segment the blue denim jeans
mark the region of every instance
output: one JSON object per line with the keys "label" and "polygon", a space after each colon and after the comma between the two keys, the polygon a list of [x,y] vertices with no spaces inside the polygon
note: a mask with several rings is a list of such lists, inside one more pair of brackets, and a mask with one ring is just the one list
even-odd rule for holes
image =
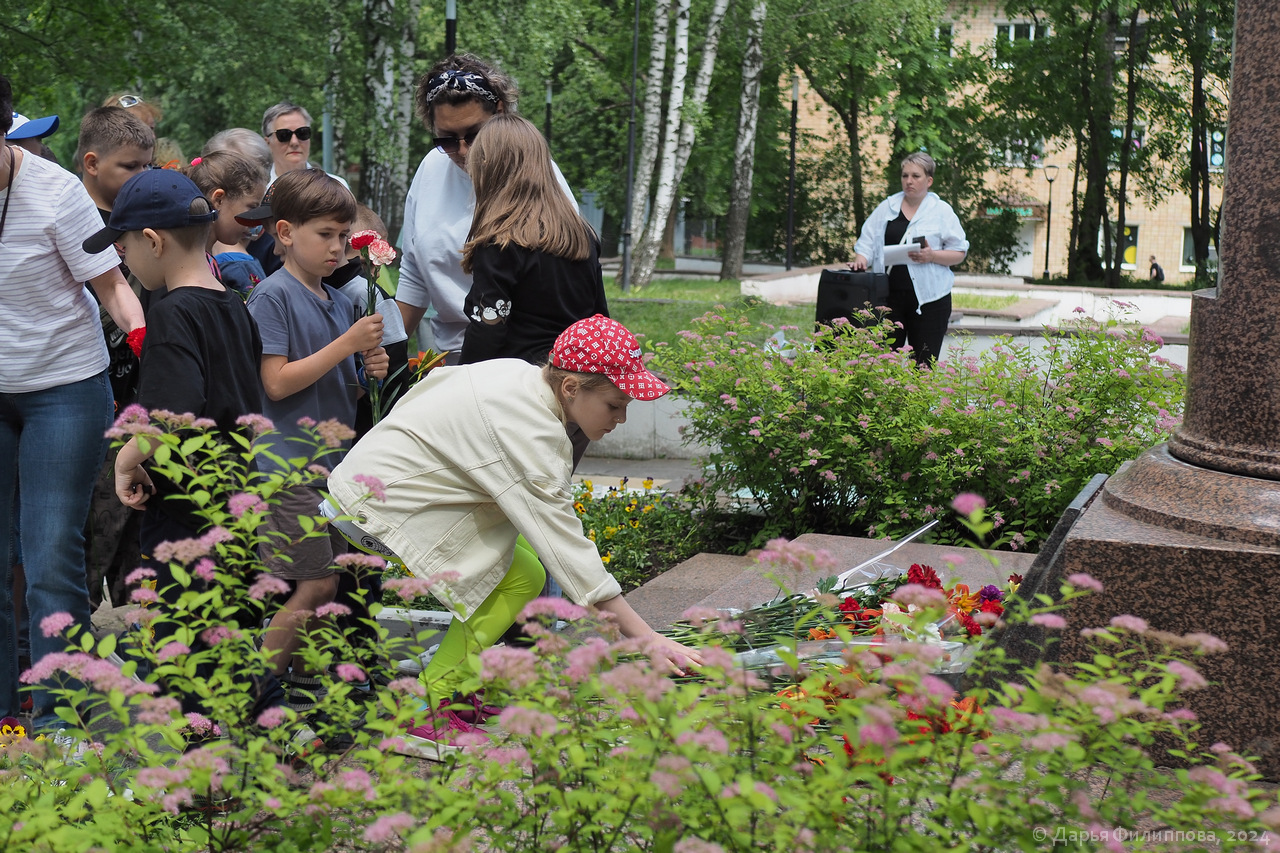
{"label": "blue denim jeans", "polygon": [[[105,372],[88,379],[37,392],[0,394],[0,535],[4,544],[0,551],[0,716],[16,716],[19,710],[17,637],[12,596],[13,566],[19,551],[14,535],[14,512],[20,512],[21,552],[26,578],[26,610],[33,663],[50,653],[66,651],[66,636],[44,637],[40,622],[51,614],[67,612],[85,633],[91,625],[86,579],[84,527],[96,477],[108,447],[104,434],[112,422],[113,401]],[[47,682],[34,690],[35,730],[59,728]]]}

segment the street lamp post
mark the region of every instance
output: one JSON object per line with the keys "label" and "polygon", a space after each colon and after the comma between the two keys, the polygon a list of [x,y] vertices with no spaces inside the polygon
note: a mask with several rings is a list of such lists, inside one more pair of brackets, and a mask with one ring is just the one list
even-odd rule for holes
{"label": "street lamp post", "polygon": [[787,231],[785,267],[788,271],[792,268],[794,237],[794,210],[796,159],[796,145],[798,110],[799,94],[799,74],[792,74],[792,91],[790,125],[790,156],[788,198]]}
{"label": "street lamp post", "polygon": [[456,39],[457,9],[456,0],[446,0],[446,16],[445,49],[446,55],[451,56],[456,52]]}
{"label": "street lamp post", "polygon": [[1044,166],[1044,175],[1048,183],[1048,199],[1046,215],[1046,242],[1044,272],[1044,277],[1047,281],[1050,276],[1049,264],[1050,236],[1052,216],[1052,185],[1057,175],[1059,167],[1055,165]]}

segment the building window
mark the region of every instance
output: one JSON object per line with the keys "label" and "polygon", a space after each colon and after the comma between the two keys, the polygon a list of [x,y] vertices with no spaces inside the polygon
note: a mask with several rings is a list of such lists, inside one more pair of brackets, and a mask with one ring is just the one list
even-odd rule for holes
{"label": "building window", "polygon": [[996,42],[1012,42],[1026,40],[1033,40],[1046,37],[1048,33],[1048,27],[1042,24],[1030,23],[1012,23],[996,25]]}
{"label": "building window", "polygon": [[935,27],[935,37],[938,44],[939,50],[949,56],[954,55],[953,51],[954,45],[954,29],[953,25],[948,24]]}
{"label": "building window", "polygon": [[993,149],[991,153],[992,159],[997,168],[1022,169],[1039,167],[1043,165],[1045,140],[1041,139],[1028,140],[1024,139],[1017,139],[1009,142],[1005,147]]}
{"label": "building window", "polygon": [[[1146,21],[1137,24],[1135,43],[1139,49],[1138,62],[1144,66],[1150,64],[1151,60]],[[1119,27],[1114,40],[1113,51],[1116,61],[1122,64],[1126,61],[1129,47],[1128,28],[1127,24]]]}
{"label": "building window", "polygon": [[[1120,150],[1125,134],[1123,126],[1117,126],[1113,125],[1111,131],[1114,142],[1112,150],[1109,156],[1109,168],[1116,169],[1120,168]],[[1145,143],[1146,126],[1142,125],[1135,125],[1132,132],[1132,150],[1130,156],[1130,167],[1132,168],[1141,154]]]}
{"label": "building window", "polygon": [[1004,68],[1012,68],[1012,63],[1008,58],[1011,44],[1032,41],[1047,37],[1049,33],[1047,25],[1031,23],[996,24],[993,62],[996,66]]}
{"label": "building window", "polygon": [[[1195,272],[1194,242],[1191,227],[1185,227],[1179,268],[1180,272]],[[1216,247],[1211,238],[1208,248],[1208,273],[1216,273],[1218,265],[1218,256]]]}
{"label": "building window", "polygon": [[[1127,225],[1124,230],[1124,247],[1121,270],[1137,270],[1137,248],[1139,225]],[[1114,239],[1114,230],[1112,230],[1112,255],[1107,255],[1106,250],[1106,242],[1101,229],[1098,236],[1098,251],[1102,259],[1104,268],[1111,268],[1115,248]]]}

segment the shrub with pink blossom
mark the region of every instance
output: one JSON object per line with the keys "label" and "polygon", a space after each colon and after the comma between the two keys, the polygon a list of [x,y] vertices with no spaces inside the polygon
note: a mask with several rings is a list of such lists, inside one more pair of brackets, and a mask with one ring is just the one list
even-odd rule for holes
{"label": "shrub with pink blossom", "polygon": [[[248,593],[262,572],[260,534],[251,511],[236,518],[221,495],[209,505],[211,533],[194,540],[218,566],[218,583],[206,584],[178,548],[169,566],[176,587],[139,610],[150,616],[121,639],[73,635],[65,651],[36,662],[22,680],[62,682],[69,709],[66,735],[100,742],[72,764],[49,742],[0,733],[0,835],[8,848],[58,851],[216,849],[366,849],[540,851],[850,850],[1039,849],[1057,827],[1083,838],[1160,826],[1176,833],[1214,833],[1215,849],[1244,849],[1279,829],[1277,795],[1259,788],[1255,766],[1228,745],[1202,743],[1187,693],[1206,687],[1204,659],[1227,649],[1204,632],[1178,636],[1128,619],[1088,634],[1091,658],[1030,668],[979,648],[972,687],[962,696],[932,670],[943,658],[937,645],[888,638],[871,652],[847,650],[837,661],[800,660],[801,622],[778,632],[777,668],[751,669],[725,645],[742,640],[738,633],[692,629],[691,638],[705,645],[701,666],[679,675],[653,669],[639,641],[621,641],[571,605],[539,602],[526,615],[546,620],[581,616],[565,634],[541,632],[533,648],[470,649],[460,694],[504,709],[443,763],[426,766],[396,753],[433,698],[419,678],[405,676],[367,694],[357,686],[391,651],[382,640],[358,641],[330,608],[298,651],[326,687],[306,723],[287,710],[255,708],[250,683],[271,665],[259,644],[264,606]],[[1074,577],[1051,606],[1009,600],[1002,619],[1062,630],[1075,600],[1094,591]],[[920,583],[902,593],[910,636],[927,637],[925,621],[937,613],[936,591]],[[812,567],[821,559],[794,543],[774,543],[774,566]],[[330,752],[310,746],[340,733],[351,739]],[[197,698],[203,712],[182,714],[177,695]],[[721,625],[719,614],[695,611],[706,627]],[[995,521],[988,514],[971,529],[989,532]],[[119,646],[129,661],[123,667],[109,659]],[[1168,770],[1171,747],[1186,767]],[[241,482],[226,496],[258,488]],[[1154,787],[1177,796],[1147,796]],[[468,697],[454,706],[475,711]]]}
{"label": "shrub with pink blossom", "polygon": [[781,535],[792,538],[806,532],[897,538],[929,521],[942,517],[934,541],[964,541],[964,527],[939,513],[957,494],[974,493],[991,502],[985,511],[1009,542],[1035,550],[1085,483],[1096,473],[1108,473],[1171,433],[1181,409],[1184,379],[1178,368],[1153,357],[1159,346],[1136,325],[1082,318],[1047,332],[1042,342],[1002,339],[988,351],[973,354],[962,347],[930,370],[918,370],[908,354],[889,349],[886,326],[825,328],[815,332],[785,329],[791,346],[782,352],[752,342],[769,336],[746,320],[712,314],[693,321],[692,331],[657,347],[655,363],[693,405],[687,411],[686,440],[713,448],[707,457],[709,486],[725,494],[749,494],[765,517],[751,546]]}

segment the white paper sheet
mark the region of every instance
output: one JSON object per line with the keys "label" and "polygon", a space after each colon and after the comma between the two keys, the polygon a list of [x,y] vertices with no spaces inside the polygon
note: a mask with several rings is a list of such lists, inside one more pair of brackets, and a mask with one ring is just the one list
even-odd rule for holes
{"label": "white paper sheet", "polygon": [[900,244],[886,245],[884,249],[884,263],[886,267],[909,263],[909,259],[908,254],[921,248],[913,242],[906,244]]}

